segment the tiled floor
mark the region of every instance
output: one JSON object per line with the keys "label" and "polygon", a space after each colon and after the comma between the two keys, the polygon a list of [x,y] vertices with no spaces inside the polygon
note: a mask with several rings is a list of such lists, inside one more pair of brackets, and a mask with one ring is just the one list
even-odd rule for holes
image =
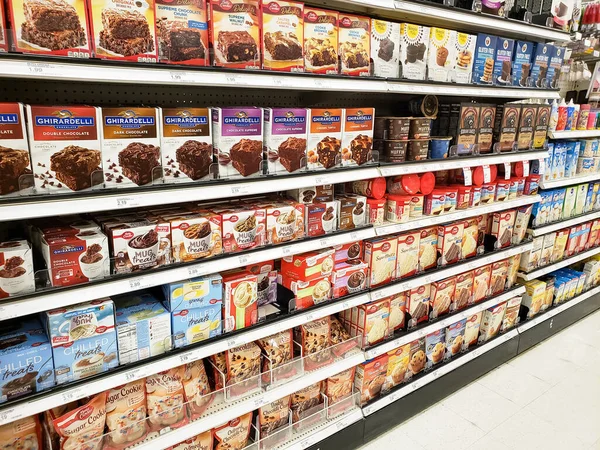
{"label": "tiled floor", "polygon": [[406,450],[483,450],[535,449],[552,450],[600,450],[600,311],[588,317],[496,369],[413,418],[366,445],[361,450],[401,449]]}

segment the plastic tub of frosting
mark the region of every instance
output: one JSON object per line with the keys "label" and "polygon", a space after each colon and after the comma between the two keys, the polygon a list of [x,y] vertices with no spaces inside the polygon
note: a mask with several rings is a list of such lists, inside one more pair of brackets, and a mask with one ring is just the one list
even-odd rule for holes
{"label": "plastic tub of frosting", "polygon": [[431,193],[434,189],[436,185],[436,176],[431,172],[424,172],[420,177],[420,191],[423,195],[427,195]]}
{"label": "plastic tub of frosting", "polygon": [[384,224],[385,216],[386,204],[387,202],[385,198],[379,199],[367,198],[367,214],[369,219],[369,223],[376,225]]}
{"label": "plastic tub of frosting", "polygon": [[443,159],[448,158],[450,143],[453,137],[432,137],[430,140],[430,159]]}
{"label": "plastic tub of frosting", "polygon": [[374,179],[354,181],[352,184],[352,189],[354,193],[367,196],[367,197],[377,199],[381,199],[384,197],[386,190],[386,181],[384,177],[378,177]]}
{"label": "plastic tub of frosting", "polygon": [[386,213],[385,217],[387,221],[397,223],[403,223],[408,221],[410,217],[410,210],[411,196],[405,195],[401,195],[387,194],[387,200]]}
{"label": "plastic tub of frosting", "polygon": [[420,178],[418,174],[408,174],[388,178],[387,183],[387,189],[389,194],[400,195],[411,195],[418,194],[420,190],[421,184]]}
{"label": "plastic tub of frosting", "polygon": [[411,219],[414,218],[422,217],[423,213],[424,205],[424,195],[420,194],[418,195],[413,195],[411,198],[410,210],[409,214]]}

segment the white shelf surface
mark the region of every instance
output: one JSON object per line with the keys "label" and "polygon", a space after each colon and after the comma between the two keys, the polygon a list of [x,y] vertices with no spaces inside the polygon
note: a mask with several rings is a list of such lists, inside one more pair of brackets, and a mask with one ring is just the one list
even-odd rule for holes
{"label": "white shelf surface", "polygon": [[540,236],[568,227],[582,223],[600,218],[600,211],[596,211],[576,217],[552,223],[539,228],[531,229],[532,235],[535,237]]}
{"label": "white shelf surface", "polygon": [[600,180],[600,172],[591,173],[567,178],[550,181],[540,180],[540,187],[543,189],[549,189],[567,186],[570,186],[588,182]]}
{"label": "white shelf surface", "polygon": [[464,355],[453,360],[437,369],[431,371],[425,375],[401,388],[385,396],[362,408],[364,416],[368,416],[413,392],[427,384],[465,364],[485,353],[515,337],[518,335],[517,329],[513,329],[487,343],[478,346],[473,350]]}
{"label": "white shelf surface", "polygon": [[518,277],[523,280],[528,281],[536,279],[551,272],[570,265],[577,262],[581,261],[589,257],[600,253],[600,247],[595,248],[562,260],[553,264],[548,265],[544,267],[528,273],[519,272]]}
{"label": "white shelf surface", "polygon": [[430,325],[414,331],[365,351],[365,358],[368,360],[388,352],[394,349],[418,339],[438,330],[445,328],[454,323],[506,301],[514,297],[521,296],[525,291],[525,286],[519,286],[518,288],[477,304],[465,309],[458,313]]}
{"label": "white shelf surface", "polygon": [[568,139],[587,138],[600,137],[600,130],[573,130],[571,131],[552,131],[548,133],[549,137],[552,139]]}

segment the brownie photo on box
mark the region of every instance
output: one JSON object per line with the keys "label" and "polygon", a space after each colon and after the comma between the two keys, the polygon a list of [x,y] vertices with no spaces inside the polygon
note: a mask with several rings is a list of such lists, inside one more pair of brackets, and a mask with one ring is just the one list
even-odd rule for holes
{"label": "brownie photo on box", "polygon": [[364,135],[359,135],[351,141],[350,146],[351,158],[355,161],[357,165],[361,165],[365,163],[370,159],[370,155],[372,147],[372,138],[368,136]]}
{"label": "brownie photo on box", "polygon": [[365,67],[369,65],[369,56],[367,52],[361,43],[344,42],[341,46],[340,51],[341,55],[340,56],[342,60],[347,68],[354,68]]}
{"label": "brownie photo on box", "polygon": [[211,144],[192,140],[188,140],[180,147],[176,151],[176,160],[179,165],[179,169],[190,178],[193,180],[198,180],[208,175],[213,159],[212,160],[213,149]]}
{"label": "brownie photo on box", "polygon": [[31,44],[52,50],[60,50],[82,46],[86,44],[87,40],[85,32],[80,23],[79,17],[75,8],[63,0],[24,0],[23,5],[25,20],[21,25],[21,39]]}
{"label": "brownie photo on box", "polygon": [[296,35],[292,32],[286,33],[279,31],[273,33],[267,32],[264,36],[265,49],[269,52],[272,60],[293,60],[302,58],[302,48]]}
{"label": "brownie photo on box", "polygon": [[100,37],[99,44],[106,50],[125,56],[131,56],[153,51],[154,49],[154,41],[150,31],[148,23],[146,19],[140,12],[133,10],[125,10],[108,8],[102,10],[102,20],[103,30],[100,31]]}
{"label": "brownie photo on box", "polygon": [[257,44],[250,34],[246,31],[219,31],[218,36],[218,43],[217,47],[227,62],[235,62],[250,61],[255,59],[258,53],[257,48]]}
{"label": "brownie photo on box", "polygon": [[339,154],[341,146],[341,140],[327,136],[323,139],[317,144],[317,148],[318,162],[322,164],[324,168],[328,169],[336,165],[337,155]]}
{"label": "brownie photo on box", "polygon": [[308,59],[311,65],[317,67],[329,65],[337,65],[338,61],[336,48],[334,47],[329,39],[322,39],[310,38],[305,43],[305,51]]}
{"label": "brownie photo on box", "polygon": [[233,167],[244,177],[248,176],[257,172],[261,169],[260,164],[262,162],[263,150],[262,141],[247,139],[243,139],[231,147],[230,157]]}
{"label": "brownie photo on box", "polygon": [[101,183],[103,177],[94,177],[92,173],[100,171],[101,160],[100,151],[85,148],[74,145],[69,145],[50,157],[50,170],[54,171],[56,179],[74,191],[82,190]]}
{"label": "brownie photo on box", "polygon": [[157,24],[160,54],[162,58],[175,62],[193,59],[204,59],[206,51],[202,42],[200,29],[186,27],[185,23],[170,20],[158,19]]}
{"label": "brownie photo on box", "polygon": [[137,142],[132,142],[118,154],[119,165],[121,166],[123,175],[130,179],[134,184],[141,185],[147,184],[153,181],[153,169],[160,166],[160,148],[153,145],[145,144]]}
{"label": "brownie photo on box", "polygon": [[0,146],[0,195],[3,195],[20,190],[19,178],[23,175],[31,173],[29,169],[30,160],[28,151],[9,148]]}
{"label": "brownie photo on box", "polygon": [[280,144],[278,148],[279,160],[286,170],[291,173],[299,169],[302,164],[302,159],[305,155],[306,151],[306,139],[291,137]]}
{"label": "brownie photo on box", "polygon": [[395,43],[388,38],[384,38],[386,39],[381,40],[379,49],[378,53],[378,57],[384,61],[389,62],[392,58],[395,47]]}

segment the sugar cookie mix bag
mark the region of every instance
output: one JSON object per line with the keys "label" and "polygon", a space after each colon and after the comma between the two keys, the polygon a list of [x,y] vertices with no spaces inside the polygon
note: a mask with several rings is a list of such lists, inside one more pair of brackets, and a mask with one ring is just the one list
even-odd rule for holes
{"label": "sugar cookie mix bag", "polygon": [[140,379],[122,386],[117,387],[108,391],[106,402],[106,422],[109,433],[104,442],[104,448],[118,450],[122,449],[141,441],[146,437],[148,430],[146,419],[147,412],[145,384],[144,380]]}
{"label": "sugar cookie mix bag", "polygon": [[0,441],[4,450],[36,450],[42,448],[42,444],[41,427],[37,416],[30,416],[2,426],[0,426]]}
{"label": "sugar cookie mix bag", "polygon": [[89,402],[67,413],[53,421],[54,428],[60,437],[60,446],[61,450],[98,450],[102,448],[103,438],[106,421],[106,403],[107,393],[104,392],[91,398]]}
{"label": "sugar cookie mix bag", "polygon": [[209,395],[211,390],[203,361],[199,360],[186,364],[183,380],[184,392],[186,402],[187,402],[192,421],[200,417],[210,405],[213,399],[213,395]]}
{"label": "sugar cookie mix bag", "polygon": [[184,402],[184,389],[183,385],[184,371],[184,366],[171,369],[146,377],[146,387],[148,411],[148,419],[150,423],[151,430],[155,431],[159,431],[165,428],[178,428],[188,423],[188,419]]}

